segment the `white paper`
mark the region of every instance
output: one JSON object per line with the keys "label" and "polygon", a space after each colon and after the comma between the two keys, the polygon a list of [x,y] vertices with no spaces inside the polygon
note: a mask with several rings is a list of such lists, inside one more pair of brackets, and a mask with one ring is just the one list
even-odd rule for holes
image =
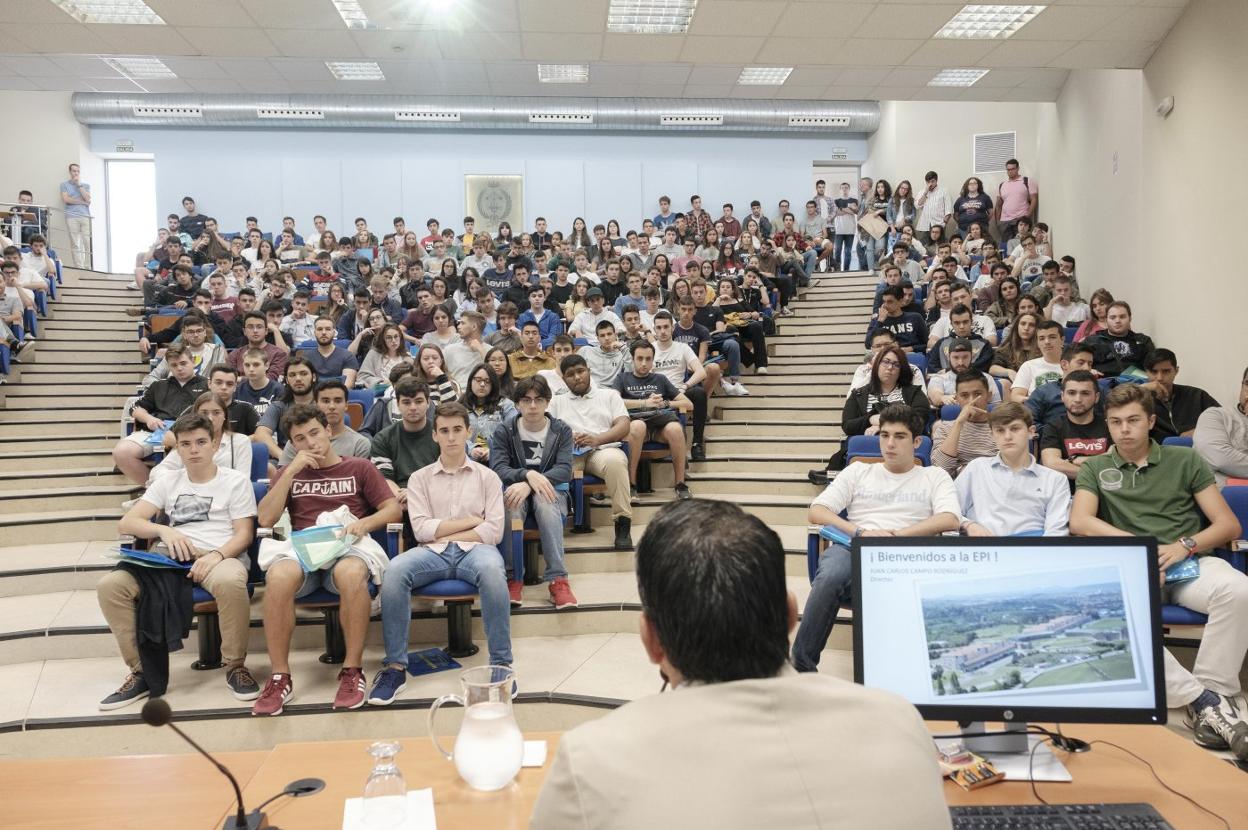
{"label": "white paper", "polygon": [[[383,830],[437,830],[432,788],[411,791],[407,792],[407,808],[405,821],[395,829],[387,828]],[[375,830],[365,823],[363,797],[347,799],[344,803],[343,830]]]}
{"label": "white paper", "polygon": [[522,767],[542,767],[545,762],[547,754],[547,742],[540,740],[534,740],[532,741],[524,741],[522,763]]}
{"label": "white paper", "polygon": [[[982,753],[982,757],[990,761],[1001,772],[1005,774],[1007,781],[1021,781],[1032,780],[1044,782],[1072,782],[1072,776],[1046,743],[1035,750],[1034,761],[1029,754],[999,753]],[[1028,735],[1029,751],[1039,742],[1048,741],[1044,735]]]}

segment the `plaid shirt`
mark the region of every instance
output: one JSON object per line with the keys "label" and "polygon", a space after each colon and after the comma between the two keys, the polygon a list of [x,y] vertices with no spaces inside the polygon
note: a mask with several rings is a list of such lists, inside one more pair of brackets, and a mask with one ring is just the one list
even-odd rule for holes
{"label": "plaid shirt", "polygon": [[708,212],[703,209],[696,211],[690,211],[686,216],[687,221],[692,220],[692,230],[696,239],[700,242],[705,236],[706,232],[712,228],[714,223]]}

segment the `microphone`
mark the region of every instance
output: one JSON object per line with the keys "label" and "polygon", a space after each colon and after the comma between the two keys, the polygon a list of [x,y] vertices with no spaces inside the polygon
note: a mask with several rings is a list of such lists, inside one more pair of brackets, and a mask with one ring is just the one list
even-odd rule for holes
{"label": "microphone", "polygon": [[168,703],[159,697],[148,700],[142,708],[141,715],[143,721],[153,727],[167,726],[209,761],[230,781],[236,797],[237,811],[233,818],[227,817],[223,825],[223,830],[261,830],[268,826],[265,814],[258,810],[249,815],[245,811],[242,794],[237,781],[230,771],[180,729],[172,723],[172,711]]}

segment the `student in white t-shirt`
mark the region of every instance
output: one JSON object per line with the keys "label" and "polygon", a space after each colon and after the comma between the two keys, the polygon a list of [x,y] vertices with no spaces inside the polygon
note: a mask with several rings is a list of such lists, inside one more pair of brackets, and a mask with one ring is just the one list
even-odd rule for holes
{"label": "student in white t-shirt", "polygon": [[582,311],[573,319],[568,332],[573,338],[585,338],[590,345],[598,346],[598,341],[596,331],[598,323],[603,320],[608,320],[614,324],[618,333],[623,334],[624,326],[619,317],[611,310],[604,307],[605,302],[603,292],[598,287],[592,287],[585,294],[588,307]]}
{"label": "student in white t-shirt", "polygon": [[[180,417],[172,427],[183,468],[152,479],[150,487],[120,521],[119,532],[158,542],[155,550],[181,562],[193,562],[187,576],[212,594],[218,608],[226,682],[235,698],[248,701],[259,696],[259,686],[244,664],[249,634],[249,598],[246,588],[249,560],[246,552],[253,538],[257,507],[251,483],[243,473],[217,466],[213,459],[216,446],[213,423],[203,415],[189,413]],[[117,709],[148,696],[164,695],[163,680],[145,678],[136,636],[136,610],[141,583],[126,569],[110,571],[97,586],[98,602],[130,672],[120,688],[99,702],[102,710]],[[153,521],[161,513],[168,517],[168,524],[158,524]]]}
{"label": "student in white t-shirt", "polygon": [[675,322],[670,312],[664,310],[656,313],[654,323],[655,349],[653,372],[666,376],[678,390],[688,398],[693,408],[693,431],[691,449],[691,460],[696,461],[706,461],[704,437],[708,409],[707,396],[704,384],[706,370],[692,349],[686,344],[673,340]]}
{"label": "student in white t-shirt", "polygon": [[1069,276],[1059,273],[1053,280],[1052,297],[1045,309],[1045,316],[1049,319],[1055,321],[1064,326],[1085,321],[1090,317],[1090,311],[1088,305],[1082,302],[1076,302],[1072,299],[1073,291],[1073,283]]}
{"label": "student in white t-shirt", "polygon": [[[890,404],[879,414],[879,434],[883,463],[850,463],[812,503],[808,518],[810,524],[831,525],[847,536],[931,536],[958,529],[961,520],[958,497],[951,477],[941,468],[916,466],[914,453],[925,425],[921,416],[904,404]],[[833,543],[823,553],[793,645],[793,666],[800,672],[814,672],[835,622],[840,604],[849,597],[852,571],[849,548]],[[839,517],[843,510],[848,518]]]}
{"label": "student in white t-shirt", "polygon": [[1060,364],[1061,357],[1064,346],[1064,330],[1061,324],[1051,320],[1043,320],[1036,326],[1036,341],[1042,356],[1024,362],[1020,367],[1011,387],[1011,400],[1022,402],[1039,387],[1051,381],[1060,381],[1063,375]]}

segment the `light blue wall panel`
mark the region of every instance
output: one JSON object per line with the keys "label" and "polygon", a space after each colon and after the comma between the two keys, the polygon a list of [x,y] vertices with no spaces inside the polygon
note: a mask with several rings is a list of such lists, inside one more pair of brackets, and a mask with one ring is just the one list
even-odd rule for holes
{"label": "light blue wall panel", "polygon": [[586,161],[584,167],[585,193],[585,215],[605,224],[608,219],[615,218],[620,222],[622,232],[641,229],[639,220],[647,206],[643,197],[642,161]]}

